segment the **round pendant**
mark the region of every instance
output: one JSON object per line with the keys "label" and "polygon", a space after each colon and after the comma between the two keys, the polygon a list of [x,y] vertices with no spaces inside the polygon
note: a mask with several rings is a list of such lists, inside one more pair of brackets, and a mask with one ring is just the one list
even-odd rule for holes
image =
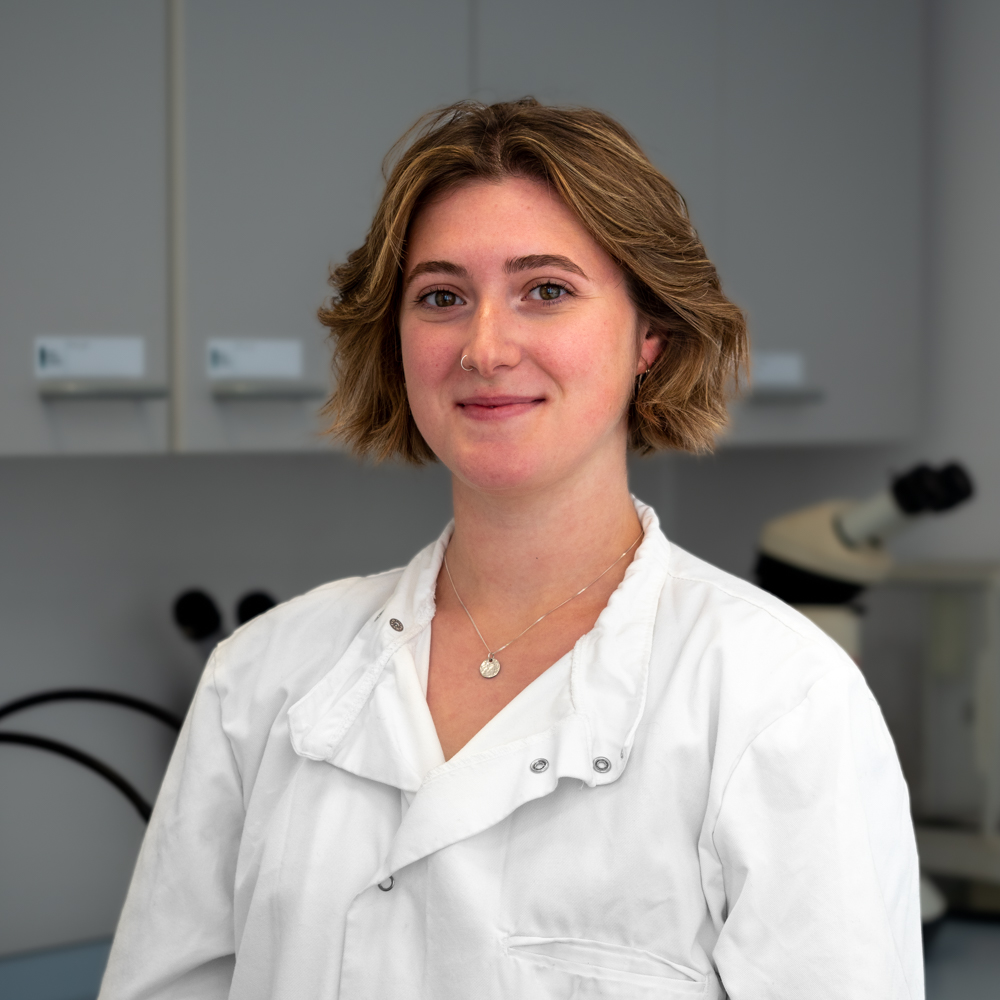
{"label": "round pendant", "polygon": [[497,676],[501,668],[500,662],[491,654],[488,658],[481,663],[479,669],[481,676],[486,679],[491,679]]}

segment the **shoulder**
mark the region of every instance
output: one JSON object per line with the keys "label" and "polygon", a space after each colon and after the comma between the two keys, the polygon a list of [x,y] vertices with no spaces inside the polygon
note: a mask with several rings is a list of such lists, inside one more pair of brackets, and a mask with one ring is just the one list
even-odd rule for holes
{"label": "shoulder", "polygon": [[670,601],[682,615],[691,620],[706,618],[723,627],[722,637],[737,639],[747,629],[764,632],[771,640],[796,645],[817,643],[839,649],[814,623],[778,598],[743,579],[722,570],[694,556],[671,543],[671,556],[665,588],[668,592]]}
{"label": "shoulder", "polygon": [[308,691],[340,658],[364,624],[376,614],[392,593],[404,569],[395,569],[370,576],[347,578],[328,583],[281,604],[245,625],[219,645],[213,657],[214,680],[224,707],[224,715],[251,709],[254,703],[269,703],[268,715],[292,703]]}
{"label": "shoulder", "polygon": [[866,685],[855,662],[819,628],[793,608],[755,586],[673,546],[658,615],[649,691],[653,701],[676,697],[681,691],[702,712],[706,735],[711,734],[713,753],[736,756],[763,730],[810,698],[823,697],[837,689],[852,689],[870,700]]}

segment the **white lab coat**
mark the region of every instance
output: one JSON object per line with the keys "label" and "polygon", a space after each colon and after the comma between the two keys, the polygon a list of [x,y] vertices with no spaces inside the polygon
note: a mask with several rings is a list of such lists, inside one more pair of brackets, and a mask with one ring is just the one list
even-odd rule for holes
{"label": "white lab coat", "polygon": [[666,541],[650,508],[637,504],[646,534],[627,573],[594,627],[556,667],[507,706],[488,727],[495,735],[444,763],[418,680],[414,651],[434,614],[434,586],[448,532],[400,571],[332,583],[273,610],[221,645],[206,669],[160,793],[117,933],[101,1000],[233,998],[237,1000],[529,1000],[556,997],[919,1000],[923,994],[916,856],[906,788],[881,714],[854,663],[810,623],[773,597],[694,558]]}

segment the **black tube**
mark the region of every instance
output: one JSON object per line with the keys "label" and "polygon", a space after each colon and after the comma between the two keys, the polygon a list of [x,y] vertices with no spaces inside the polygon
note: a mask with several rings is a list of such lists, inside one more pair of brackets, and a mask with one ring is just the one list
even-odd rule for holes
{"label": "black tube", "polygon": [[177,731],[181,728],[182,720],[165,709],[143,699],[120,693],[93,689],[57,689],[23,697],[0,706],[0,719],[40,704],[62,701],[79,700],[109,703],[135,710],[148,715]]}
{"label": "black tube", "polygon": [[128,781],[115,771],[97,759],[64,743],[30,734],[0,731],[0,743],[26,746],[50,752],[67,758],[95,772],[115,787],[130,801],[142,818],[147,824],[151,814],[151,807]]}

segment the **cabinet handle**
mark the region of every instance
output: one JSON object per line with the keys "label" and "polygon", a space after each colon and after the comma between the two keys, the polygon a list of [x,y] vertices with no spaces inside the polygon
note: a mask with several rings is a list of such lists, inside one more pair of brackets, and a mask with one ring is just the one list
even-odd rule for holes
{"label": "cabinet handle", "polygon": [[324,385],[279,379],[215,379],[210,382],[212,395],[217,399],[303,399],[325,397],[329,391]]}
{"label": "cabinet handle", "polygon": [[167,384],[133,380],[99,379],[43,379],[36,382],[38,394],[44,399],[148,399],[167,397],[169,390]]}
{"label": "cabinet handle", "polygon": [[756,404],[785,404],[818,403],[824,399],[825,393],[823,389],[813,386],[777,387],[768,386],[756,389],[751,388],[744,398],[749,402]]}

